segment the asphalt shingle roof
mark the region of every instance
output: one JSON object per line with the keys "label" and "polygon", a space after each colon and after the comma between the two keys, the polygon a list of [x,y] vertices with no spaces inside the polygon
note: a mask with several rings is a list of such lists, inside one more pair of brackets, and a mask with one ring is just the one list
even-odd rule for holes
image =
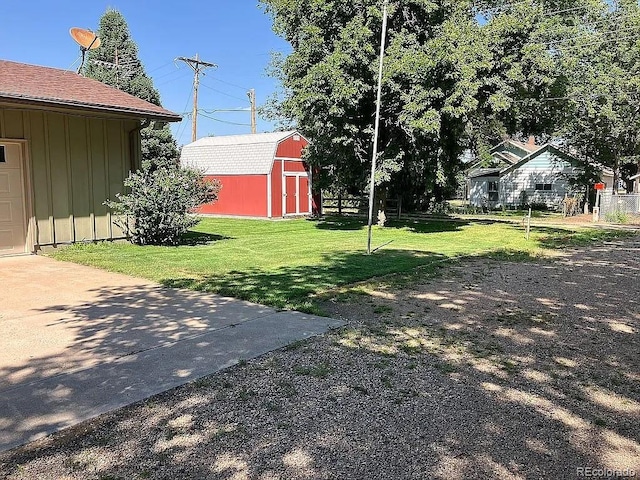
{"label": "asphalt shingle roof", "polygon": [[283,132],[213,137],[206,137],[184,146],[181,155],[181,163],[186,166],[194,167],[204,171],[205,175],[265,175],[271,172],[278,144],[282,141],[297,133],[293,131]]}
{"label": "asphalt shingle roof", "polygon": [[96,80],[84,77],[73,72],[47,67],[31,65],[4,60],[0,60],[0,101],[5,101],[50,106],[58,106],[73,107],[87,110],[116,113],[145,118],[169,121],[179,121],[181,117],[177,114],[163,108],[104,84]]}

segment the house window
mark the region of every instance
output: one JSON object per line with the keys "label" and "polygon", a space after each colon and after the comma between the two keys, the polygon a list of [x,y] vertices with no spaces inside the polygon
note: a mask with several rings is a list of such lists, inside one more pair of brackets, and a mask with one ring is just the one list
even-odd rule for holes
{"label": "house window", "polygon": [[498,182],[496,181],[489,181],[488,184],[488,193],[489,201],[498,201]]}
{"label": "house window", "polygon": [[535,184],[535,190],[538,191],[551,191],[552,189],[552,184],[548,183],[539,183]]}
{"label": "house window", "polygon": [[0,145],[0,163],[6,163],[5,148],[4,146]]}

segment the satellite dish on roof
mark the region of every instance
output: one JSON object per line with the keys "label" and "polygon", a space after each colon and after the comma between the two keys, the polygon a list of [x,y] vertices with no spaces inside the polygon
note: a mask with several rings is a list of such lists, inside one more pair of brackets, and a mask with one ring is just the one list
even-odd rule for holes
{"label": "satellite dish on roof", "polygon": [[73,39],[79,44],[82,50],[90,50],[98,48],[102,44],[98,36],[90,30],[80,28],[76,27],[70,28],[70,34]]}
{"label": "satellite dish on roof", "polygon": [[77,72],[80,73],[83,67],[85,60],[85,54],[87,50],[97,49],[101,44],[100,38],[90,30],[77,27],[72,27],[69,32],[74,41],[80,45],[82,56],[82,60]]}

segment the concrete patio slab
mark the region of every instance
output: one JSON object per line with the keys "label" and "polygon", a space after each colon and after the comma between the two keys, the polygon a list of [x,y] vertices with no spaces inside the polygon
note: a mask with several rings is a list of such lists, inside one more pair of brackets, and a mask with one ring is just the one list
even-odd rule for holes
{"label": "concrete patio slab", "polygon": [[262,306],[209,294],[163,288],[151,282],[40,257],[14,257],[0,259],[3,287],[0,302],[0,452],[109,411],[146,398],[232,365],[243,359],[250,359],[298,340],[319,334],[342,325],[341,321],[293,312],[281,312]]}

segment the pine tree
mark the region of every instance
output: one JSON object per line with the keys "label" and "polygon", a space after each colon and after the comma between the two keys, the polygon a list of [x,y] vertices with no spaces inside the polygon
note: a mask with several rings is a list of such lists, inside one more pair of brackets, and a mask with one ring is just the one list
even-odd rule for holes
{"label": "pine tree", "polygon": [[[132,38],[126,21],[121,13],[109,8],[101,18],[97,34],[101,40],[101,46],[97,49],[88,51],[87,62],[84,72],[85,76],[95,79],[156,105],[161,106],[159,93],[153,85],[152,79],[146,74],[144,67],[138,57],[138,48]],[[159,130],[154,130],[152,125],[141,130],[142,146],[142,161],[162,165],[177,162],[178,156],[177,146],[168,125]]]}
{"label": "pine tree", "polygon": [[[142,245],[177,245],[185,233],[199,222],[199,218],[192,214],[199,204],[215,202],[222,184],[216,180],[206,180],[200,171],[180,166],[178,162],[178,153],[175,141],[168,126],[155,130],[151,125],[141,130],[142,164],[140,170],[131,173],[125,181],[126,193],[116,195],[116,200],[106,200],[106,204],[116,216],[116,221],[126,232],[133,242]],[[102,43],[101,48],[89,51],[85,75],[98,80],[156,105],[160,106],[160,96],[138,57],[137,46],[131,38],[127,24],[122,14],[110,8],[101,18],[98,33]]]}

